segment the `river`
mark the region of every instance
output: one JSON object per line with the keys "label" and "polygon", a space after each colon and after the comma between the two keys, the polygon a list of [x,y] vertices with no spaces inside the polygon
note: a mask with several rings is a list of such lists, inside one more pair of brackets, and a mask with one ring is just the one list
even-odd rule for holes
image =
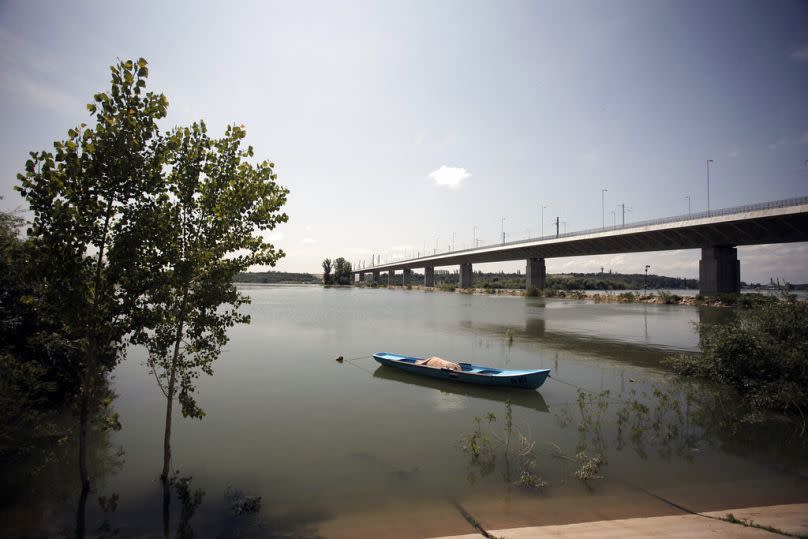
{"label": "river", "polygon": [[[673,504],[700,511],[808,500],[808,451],[791,425],[771,417],[758,424],[746,421],[732,393],[674,376],[660,362],[669,354],[698,350],[695,322],[722,323],[733,311],[680,305],[596,304],[585,301],[398,290],[293,286],[242,286],[253,302],[245,308],[253,322],[230,330],[230,342],[214,365],[215,376],[199,378],[198,401],[207,414],[203,421],[174,417],[172,465],[179,477],[188,477],[189,497],[174,499],[168,516],[163,513],[160,482],[164,398],[143,363],[144,352],[134,347],[114,373],[115,407],[124,428],[98,438],[94,448],[96,481],[86,509],[87,531],[118,530],[119,536],[158,536],[167,524],[172,536],[194,531],[197,537],[412,537],[472,533],[469,515],[489,529],[681,513]],[[487,389],[419,378],[378,365],[369,355],[378,351],[439,357],[507,368],[550,368],[552,377],[537,391]],[[32,486],[38,493],[32,508],[15,507],[14,494],[5,493],[10,529],[58,535],[75,524],[77,472],[68,457],[49,473],[33,475]],[[239,494],[262,497],[260,512],[237,515]],[[577,469],[598,456],[587,481],[575,477]],[[463,447],[473,442],[481,450],[478,456]],[[545,485],[531,488],[519,484],[520,479]]]}

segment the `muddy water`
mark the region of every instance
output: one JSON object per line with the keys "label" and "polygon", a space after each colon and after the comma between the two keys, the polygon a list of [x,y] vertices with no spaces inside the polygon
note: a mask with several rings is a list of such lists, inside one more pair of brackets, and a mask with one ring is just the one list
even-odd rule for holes
{"label": "muddy water", "polygon": [[[660,363],[670,353],[695,351],[699,342],[693,322],[721,323],[732,312],[683,306],[603,304],[540,298],[496,297],[418,291],[266,286],[243,288],[252,298],[252,325],[233,328],[230,343],[215,365],[215,376],[201,378],[198,400],[208,415],[201,421],[175,417],[173,463],[178,477],[188,477],[188,497],[174,493],[166,516],[160,484],[163,403],[159,389],[142,364],[143,352],[133,348],[113,380],[123,430],[96,438],[97,481],[84,513],[89,536],[117,529],[119,536],[181,535],[191,529],[198,537],[243,536],[409,537],[470,533],[469,514],[487,528],[495,528],[679,513],[671,502],[697,511],[808,500],[808,451],[791,426],[773,418],[751,425],[730,393],[672,376]],[[553,377],[536,392],[502,391],[431,381],[380,366],[367,356],[377,351],[429,355],[507,368],[551,368]],[[10,529],[73,534],[76,520],[75,470],[67,450],[46,474],[36,474],[37,497],[10,496],[5,514]],[[243,496],[262,496],[260,512],[237,514]],[[115,508],[97,500],[117,493]],[[587,463],[589,479],[576,477]]]}

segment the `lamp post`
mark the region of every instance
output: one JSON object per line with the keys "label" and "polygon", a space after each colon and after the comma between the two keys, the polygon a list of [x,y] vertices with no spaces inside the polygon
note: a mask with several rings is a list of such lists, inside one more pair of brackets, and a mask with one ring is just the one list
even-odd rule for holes
{"label": "lamp post", "polygon": [[616,228],[616,212],[615,210],[611,210],[610,213],[613,217],[613,228]]}
{"label": "lamp post", "polygon": [[455,237],[455,232],[453,232],[452,235],[452,251],[456,250]]}
{"label": "lamp post", "polygon": [[690,218],[691,212],[691,202],[690,195],[686,195],[685,198],[687,199],[688,205],[688,215]]}
{"label": "lamp post", "polygon": [[605,188],[601,188],[602,198],[602,229],[605,229],[605,193],[609,190]]}
{"label": "lamp post", "polygon": [[709,218],[710,212],[710,164],[715,161],[709,158],[707,161],[707,214]]}
{"label": "lamp post", "polygon": [[505,236],[504,227],[504,223],[506,219],[507,218],[503,217],[501,219],[501,225],[502,231],[501,229],[502,237],[502,243],[505,243]]}
{"label": "lamp post", "polygon": [[477,246],[477,232],[478,228],[479,227],[475,226],[473,228],[473,248],[476,248]]}

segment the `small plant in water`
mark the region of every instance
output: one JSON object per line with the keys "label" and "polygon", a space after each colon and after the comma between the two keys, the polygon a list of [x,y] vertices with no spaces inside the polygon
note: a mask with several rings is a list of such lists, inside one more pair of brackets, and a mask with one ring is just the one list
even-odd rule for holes
{"label": "small plant in water", "polygon": [[508,328],[505,333],[505,337],[508,343],[508,344],[512,344],[514,336],[514,332],[512,328]]}
{"label": "small plant in water", "polygon": [[258,513],[261,508],[262,496],[247,496],[242,491],[228,487],[225,492],[225,498],[227,499],[234,514],[238,516],[243,514],[252,513]]}
{"label": "small plant in water", "polygon": [[600,455],[595,455],[590,460],[584,452],[580,452],[575,457],[579,463],[579,467],[574,474],[577,479],[584,481],[604,478],[599,473],[603,461]]}

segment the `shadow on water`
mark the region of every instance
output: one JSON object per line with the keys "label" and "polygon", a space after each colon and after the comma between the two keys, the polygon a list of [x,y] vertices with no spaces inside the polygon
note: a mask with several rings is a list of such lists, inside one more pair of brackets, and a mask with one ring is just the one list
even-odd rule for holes
{"label": "shadow on water", "polygon": [[374,378],[384,379],[437,390],[450,394],[502,403],[509,401],[513,405],[544,413],[549,412],[549,408],[541,394],[534,390],[495,388],[466,384],[449,380],[440,380],[428,378],[398,370],[394,368],[383,366],[379,366],[373,373]]}

